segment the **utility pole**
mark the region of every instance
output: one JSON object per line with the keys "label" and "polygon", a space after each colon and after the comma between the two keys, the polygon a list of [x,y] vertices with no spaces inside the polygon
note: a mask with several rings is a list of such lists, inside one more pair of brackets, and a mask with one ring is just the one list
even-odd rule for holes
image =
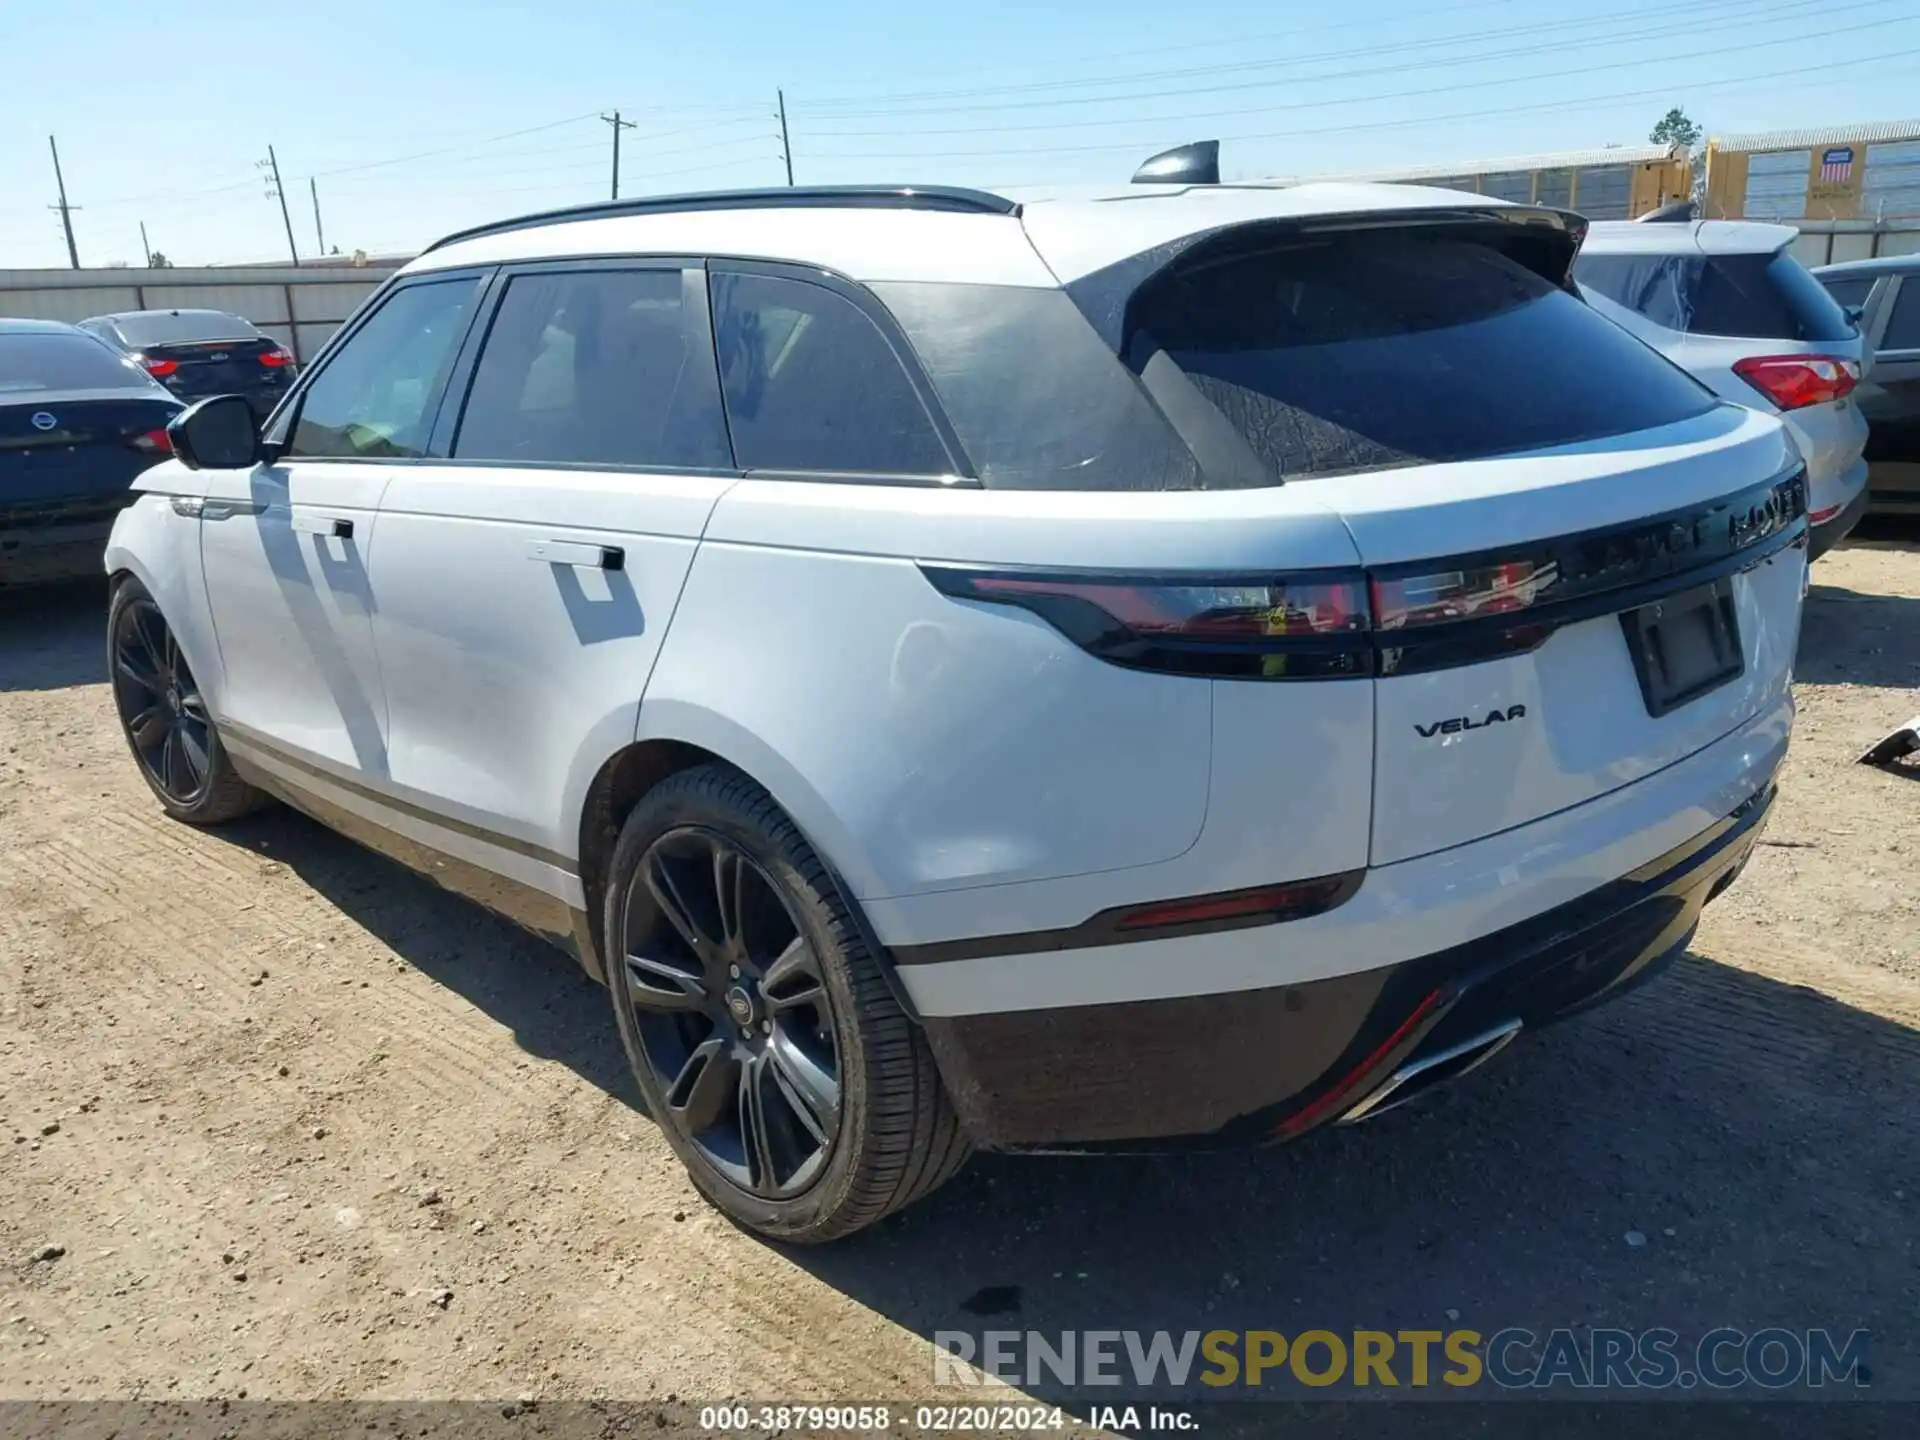
{"label": "utility pole", "polygon": [[320,207],[317,194],[317,182],[315,178],[310,176],[310,188],[316,233],[316,238],[319,255],[324,258],[327,253],[325,246]]}
{"label": "utility pole", "polygon": [[603,114],[600,118],[612,127],[613,142],[612,151],[611,198],[617,200],[619,196],[620,174],[620,134],[623,129],[637,128],[637,122],[628,122],[621,119],[620,114],[617,110],[610,115]]}
{"label": "utility pole", "polygon": [[77,271],[80,267],[71,219],[71,208],[68,203],[55,138],[50,135],[49,140],[59,198],[57,206],[49,207],[57,210],[61,216],[71,267]]}
{"label": "utility pole", "polygon": [[147,230],[143,220],[139,224],[142,241],[144,265],[151,269],[153,253],[148,239]]}
{"label": "utility pole", "polygon": [[269,173],[270,179],[268,197],[278,200],[282,213],[286,236],[294,266],[299,264],[298,254],[286,198],[273,145],[269,145],[267,158],[257,163],[257,167]]}
{"label": "utility pole", "polygon": [[786,183],[791,188],[794,184],[791,151],[783,89],[777,90],[779,110],[780,136],[783,162],[785,167]]}

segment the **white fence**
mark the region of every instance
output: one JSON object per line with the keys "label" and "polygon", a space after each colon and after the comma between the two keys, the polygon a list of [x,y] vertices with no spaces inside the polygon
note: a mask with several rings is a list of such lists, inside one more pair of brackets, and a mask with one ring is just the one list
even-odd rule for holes
{"label": "white fence", "polygon": [[1800,234],[1791,247],[1791,253],[1810,268],[1828,264],[1876,257],[1920,253],[1920,219],[1905,218],[1885,221],[1833,221],[1802,219],[1788,219],[1777,222],[1798,227]]}
{"label": "white fence", "polygon": [[108,313],[149,309],[196,308],[239,314],[289,348],[300,362],[310,360],[339,325],[398,267],[398,261],[355,266],[336,266],[57,270],[0,270],[0,317],[75,321]]}

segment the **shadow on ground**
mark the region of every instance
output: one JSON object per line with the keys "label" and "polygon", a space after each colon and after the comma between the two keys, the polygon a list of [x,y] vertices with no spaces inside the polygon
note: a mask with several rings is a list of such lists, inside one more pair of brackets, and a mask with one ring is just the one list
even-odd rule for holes
{"label": "shadow on ground", "polygon": [[[1715,1327],[1868,1330],[1880,1383],[1920,1399],[1919,1259],[1920,1155],[1909,1141],[1920,1102],[1920,1033],[1820,995],[1690,955],[1658,982],[1592,1014],[1526,1038],[1491,1068],[1413,1108],[1279,1150],[1165,1158],[978,1158],[957,1181],[922,1204],[834,1248],[786,1251],[795,1263],[900,1326],[931,1339],[939,1331],[1238,1330],[1470,1329],[1665,1326],[1693,1338]],[[521,1046],[639,1108],[600,990],[557,951],[299,816],[277,809],[223,832],[236,843],[265,848],[420,969],[511,1029]],[[1060,1390],[1044,1379],[1027,1389],[1084,1408],[1108,1395]]]}
{"label": "shadow on ground", "polygon": [[105,578],[41,587],[0,589],[0,691],[50,690],[105,681],[107,669],[105,628],[108,593]]}

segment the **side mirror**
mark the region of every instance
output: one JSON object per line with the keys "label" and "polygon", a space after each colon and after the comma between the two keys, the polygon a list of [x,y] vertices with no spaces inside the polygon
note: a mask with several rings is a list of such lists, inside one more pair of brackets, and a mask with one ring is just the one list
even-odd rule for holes
{"label": "side mirror", "polygon": [[1864,317],[1864,304],[1842,306],[1847,321],[1858,330]]}
{"label": "side mirror", "polygon": [[175,455],[189,470],[248,468],[262,458],[258,426],[252,407],[243,396],[226,395],[202,400],[174,418],[167,427]]}

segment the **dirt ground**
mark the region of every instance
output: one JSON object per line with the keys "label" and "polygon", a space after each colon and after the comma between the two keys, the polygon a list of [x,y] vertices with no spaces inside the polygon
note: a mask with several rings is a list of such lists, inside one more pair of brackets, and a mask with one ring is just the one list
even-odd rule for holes
{"label": "dirt ground", "polygon": [[[936,1329],[1329,1328],[1474,1325],[1869,1328],[1878,1383],[1920,1394],[1920,1157],[1913,1140],[1920,1107],[1920,779],[1850,764],[1856,751],[1920,709],[1920,552],[1911,534],[1846,547],[1817,564],[1801,652],[1801,723],[1766,846],[1671,975],[1613,1006],[1521,1042],[1507,1058],[1425,1105],[1280,1151],[1158,1160],[983,1159],[932,1201],[830,1251],[788,1252],[740,1234],[701,1204],[635,1100],[602,993],[556,952],[286,810],[207,834],[166,822],[136,777],[101,684],[103,593],[96,587],[0,598],[0,1397],[927,1398]],[[985,1287],[999,1287],[1005,1317],[985,1322],[962,1308]]]}

